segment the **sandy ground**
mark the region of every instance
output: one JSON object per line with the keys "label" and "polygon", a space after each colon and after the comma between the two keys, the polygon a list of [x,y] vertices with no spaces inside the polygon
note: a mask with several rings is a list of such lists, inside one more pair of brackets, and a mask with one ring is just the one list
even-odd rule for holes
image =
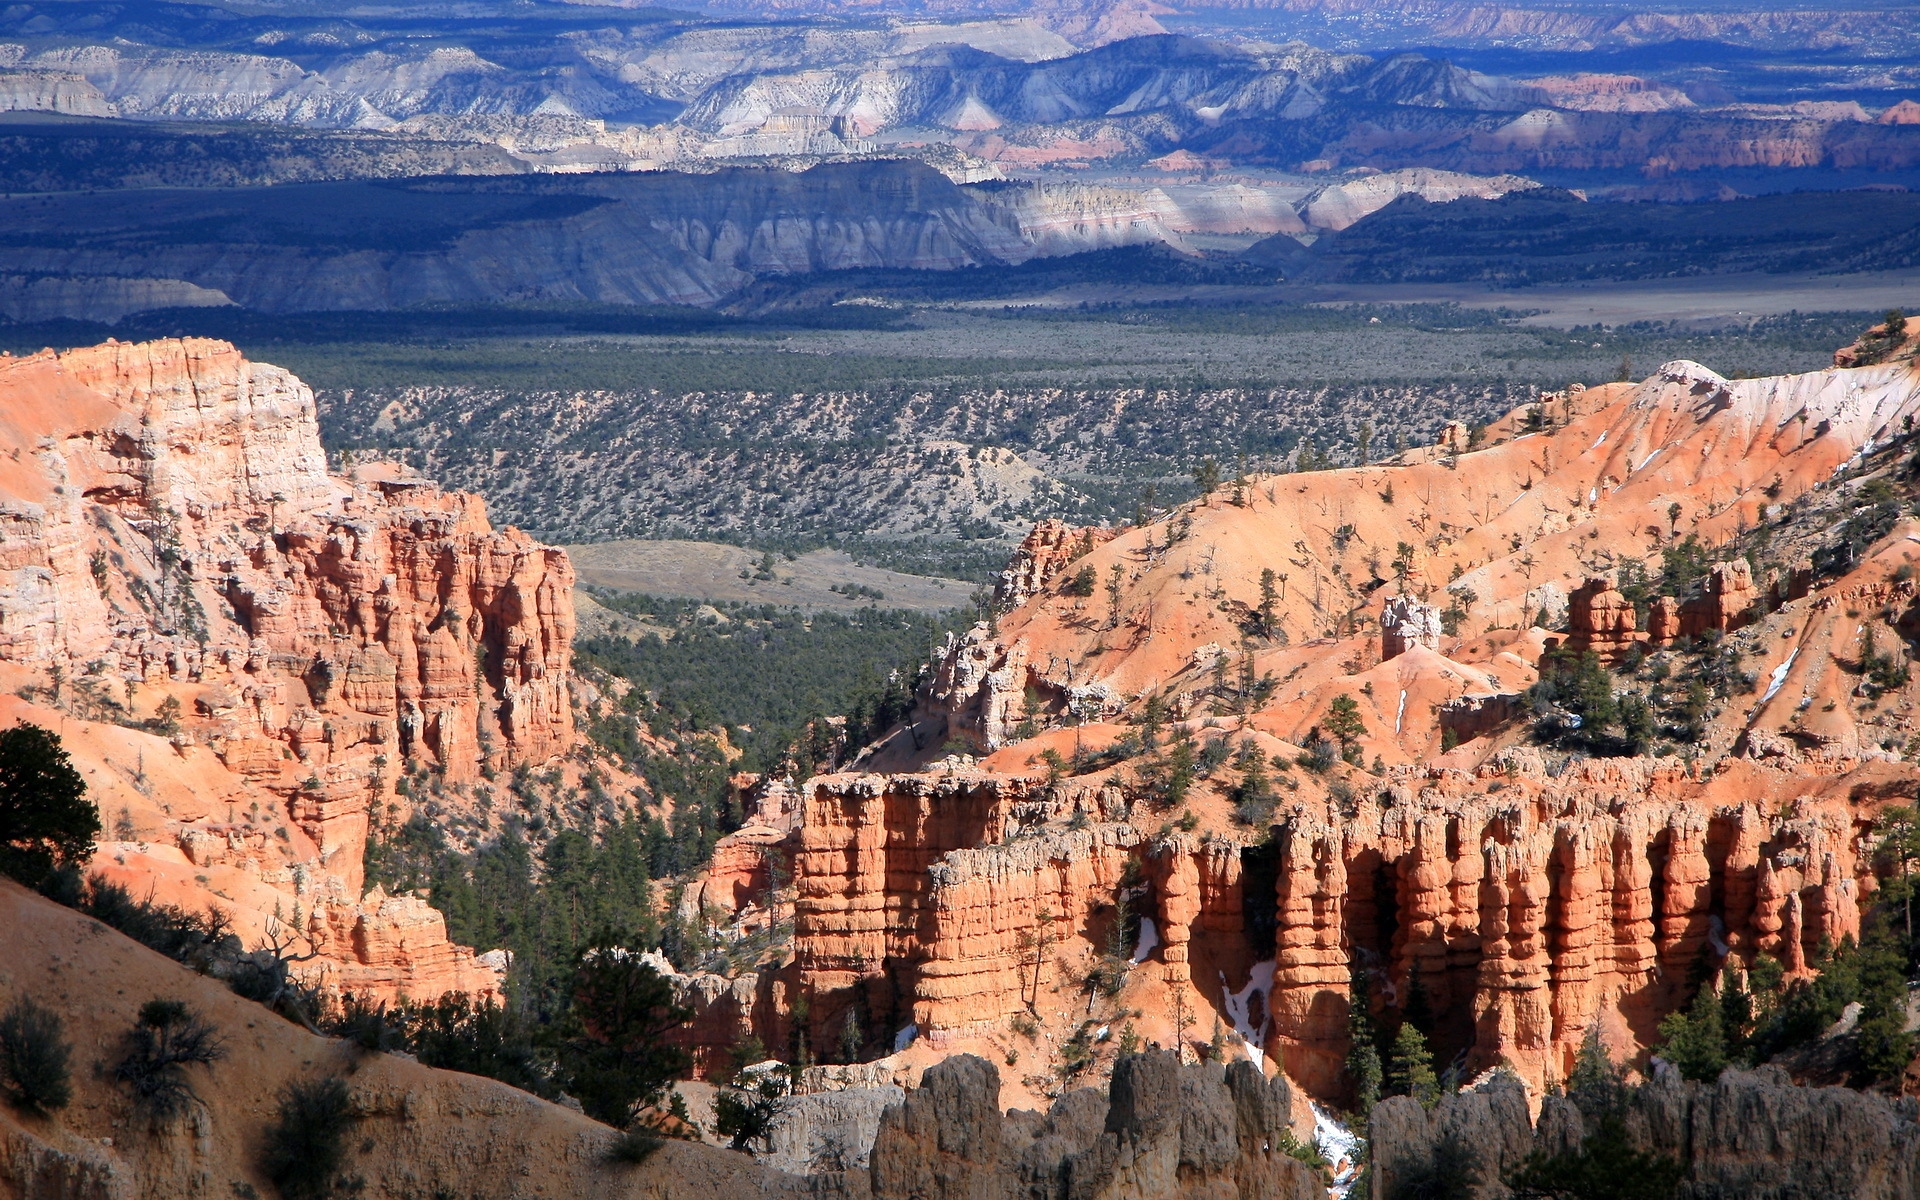
{"label": "sandy ground", "polygon": [[[676,540],[626,540],[567,546],[581,583],[646,593],[662,597],[741,601],[848,611],[875,604],[881,607],[937,611],[965,606],[975,586],[964,581],[918,576],[858,565],[843,551],[812,550],[791,561],[776,554],[772,582],[741,577],[743,571],[752,576],[761,556],[755,552],[724,544]],[[883,598],[843,595],[829,589],[850,584],[880,591]]]}

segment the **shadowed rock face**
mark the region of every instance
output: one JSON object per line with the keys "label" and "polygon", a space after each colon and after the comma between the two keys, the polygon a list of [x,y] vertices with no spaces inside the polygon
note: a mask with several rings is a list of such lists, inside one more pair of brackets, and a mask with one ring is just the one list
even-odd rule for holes
{"label": "shadowed rock face", "polygon": [[[1630,1136],[1644,1151],[1675,1158],[1685,1168],[1684,1194],[1706,1200],[1784,1200],[1788,1197],[1827,1196],[1875,1200],[1908,1200],[1920,1194],[1920,1100],[1891,1098],[1846,1089],[1797,1087],[1776,1067],[1751,1071],[1727,1070],[1715,1084],[1688,1083],[1669,1071],[1632,1093],[1625,1118]],[[1475,1200],[1508,1195],[1499,1180],[1533,1153],[1558,1154],[1578,1145],[1592,1123],[1572,1101],[1558,1095],[1545,1098],[1537,1125],[1530,1121],[1526,1096],[1515,1079],[1498,1077],[1470,1092],[1445,1096],[1431,1113],[1407,1097],[1389,1098],[1374,1109],[1370,1127],[1376,1196],[1394,1196],[1439,1170],[1464,1181]]]}
{"label": "shadowed rock face", "polygon": [[1276,1200],[1319,1200],[1324,1186],[1311,1170],[1279,1150],[1292,1099],[1284,1076],[1267,1082],[1252,1064],[1180,1066],[1171,1051],[1123,1057],[1116,1065],[1102,1123],[1097,1120],[1099,1093],[1084,1089],[1063,1096],[1046,1116],[1024,1111],[1000,1114],[998,1070],[990,1063],[972,1055],[953,1056],[927,1071],[920,1086],[883,1117],[871,1162],[872,1196],[941,1200],[1178,1198],[1225,1195]]}

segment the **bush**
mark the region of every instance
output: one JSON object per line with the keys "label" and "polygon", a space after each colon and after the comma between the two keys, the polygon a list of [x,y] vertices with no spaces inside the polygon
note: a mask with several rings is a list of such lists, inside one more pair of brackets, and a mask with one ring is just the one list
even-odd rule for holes
{"label": "bush", "polygon": [[409,1048],[404,1012],[390,1012],[384,1001],[374,1004],[354,993],[346,992],[339,1013],[329,1015],[319,1024],[323,1033],[340,1038],[369,1053],[390,1052]]}
{"label": "bush", "polygon": [[82,888],[74,889],[78,897],[74,907],[157,952],[199,971],[209,971],[215,962],[239,954],[241,943],[230,931],[226,915],[212,906],[203,914],[195,914],[174,906],[134,900],[128,890],[97,875],[89,877]]}
{"label": "bush", "polygon": [[19,1109],[42,1114],[67,1106],[71,1098],[69,1061],[72,1047],[64,1040],[61,1018],[27,996],[19,996],[0,1015],[0,1092]]}
{"label": "bush", "polygon": [[408,1047],[424,1065],[485,1076],[550,1099],[558,1095],[548,1068],[541,1060],[526,1021],[517,1013],[490,1002],[476,1005],[463,993],[449,993],[433,1003],[408,1007],[402,1013]]}
{"label": "bush", "polygon": [[658,1135],[641,1128],[637,1127],[623,1132],[609,1145],[606,1154],[609,1161],[638,1165],[647,1161],[664,1143],[664,1139]]}
{"label": "bush", "polygon": [[746,1150],[750,1143],[766,1136],[778,1111],[777,1084],[769,1080],[762,1082],[756,1090],[727,1089],[717,1094],[714,1105],[716,1133],[729,1139],[730,1149]]}
{"label": "bush", "polygon": [[347,1087],[338,1077],[329,1077],[318,1081],[290,1084],[281,1094],[277,1121],[267,1132],[260,1168],[287,1200],[321,1200],[331,1194],[345,1157],[347,1133],[354,1119]]}
{"label": "bush", "polygon": [[138,1021],[127,1037],[128,1052],[114,1072],[117,1078],[131,1086],[137,1100],[157,1117],[170,1115],[195,1098],[185,1069],[192,1065],[209,1066],[225,1055],[214,1026],[193,1014],[182,1001],[155,999],[143,1005]]}
{"label": "bush", "polygon": [[1609,1113],[1578,1149],[1550,1157],[1537,1152],[1506,1180],[1517,1200],[1670,1200],[1677,1192],[1686,1169],[1674,1158],[1641,1152],[1630,1143],[1622,1116]]}
{"label": "bush", "polygon": [[57,735],[37,725],[21,724],[0,732],[0,871],[31,887],[38,887],[55,866],[82,863],[91,855],[95,838],[101,828],[97,807],[85,797],[85,782],[72,764]]}

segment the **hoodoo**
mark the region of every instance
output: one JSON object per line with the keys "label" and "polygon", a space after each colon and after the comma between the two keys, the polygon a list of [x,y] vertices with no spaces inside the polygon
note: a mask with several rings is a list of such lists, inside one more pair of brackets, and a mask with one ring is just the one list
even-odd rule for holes
{"label": "hoodoo", "polygon": [[378,996],[497,993],[501,965],[447,941],[444,918],[418,898],[364,890],[363,860],[370,819],[385,816],[396,778],[418,765],[452,781],[520,763],[542,763],[570,746],[571,569],[564,554],[513,530],[492,530],[481,502],[383,465],[341,475],[329,473],[310,389],[284,370],[251,362],[224,342],[187,339],[0,359],[0,500],[5,538],[0,574],[0,667],[13,687],[0,701],[0,721],[60,726],[109,828],[94,865],[109,878],[188,910],[218,904],[250,945],[263,937],[310,938],[318,977],[329,986]]}
{"label": "hoodoo", "polygon": [[[1879,809],[1914,796],[1906,673],[1859,684],[1857,645],[1905,646],[1916,623],[1914,518],[1899,509],[1842,555],[1822,546],[1874,477],[1907,461],[1920,378],[1906,363],[1741,382],[1677,361],[1647,380],[1549,396],[1488,428],[1472,451],[1459,439],[1365,467],[1254,478],[1139,527],[1099,532],[1042,524],[1003,577],[998,619],[954,640],[922,684],[914,726],[868,749],[859,765],[894,773],[827,774],[806,783],[788,846],[796,885],[794,955],[755,988],[730,990],[730,1035],[828,1052],[849,1020],[898,1032],[901,1066],[957,1050],[1084,1071],[1119,1032],[1195,1055],[1239,1054],[1278,1065],[1313,1095],[1345,1102],[1354,1008],[1391,1024],[1415,1004],[1437,1054],[1469,1074],[1503,1063],[1536,1095],[1567,1080],[1590,1034],[1621,1055],[1644,1054],[1707,971],[1769,959],[1803,976],[1826,948],[1858,939],[1878,885],[1872,828]],[[960,744],[984,758],[930,760]],[[1019,1086],[1048,1093],[1047,1076],[1025,1073]]]}

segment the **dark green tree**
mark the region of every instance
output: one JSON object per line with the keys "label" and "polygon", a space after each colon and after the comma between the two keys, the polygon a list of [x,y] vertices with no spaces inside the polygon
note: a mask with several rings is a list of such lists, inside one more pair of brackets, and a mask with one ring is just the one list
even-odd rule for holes
{"label": "dark green tree", "polygon": [[1326,734],[1340,742],[1343,748],[1352,745],[1367,732],[1358,704],[1350,695],[1343,693],[1331,699],[1327,714],[1321,725]]}
{"label": "dark green tree", "polygon": [[1354,968],[1349,999],[1349,1031],[1350,1047],[1346,1061],[1346,1069],[1354,1097],[1356,1115],[1365,1118],[1381,1098],[1384,1074],[1375,1027],[1370,1014],[1370,976],[1364,968]]}
{"label": "dark green tree", "polygon": [[687,1052],[665,1040],[668,1033],[690,1019],[692,1011],[676,1004],[671,985],[618,935],[603,932],[582,951],[576,961],[566,1039],[562,1057],[569,1092],[576,1097],[589,1117],[623,1128],[629,1122],[637,1105],[655,1100],[690,1062]]}
{"label": "dark green tree", "polygon": [[1506,1179],[1516,1200],[1669,1200],[1676,1195],[1686,1170],[1675,1158],[1638,1151],[1630,1140],[1623,1117],[1616,1113],[1603,1117],[1577,1150],[1552,1156],[1536,1153]]}
{"label": "dark green tree", "polygon": [[1728,1064],[1728,1053],[1719,998],[1711,987],[1703,986],[1698,989],[1686,1011],[1674,1011],[1661,1021],[1659,1031],[1662,1041],[1659,1053],[1676,1067],[1685,1078],[1705,1082],[1715,1081]]}
{"label": "dark green tree", "polygon": [[90,856],[101,825],[96,806],[86,798],[86,785],[62,746],[58,735],[37,725],[21,724],[0,732],[0,871],[36,888],[56,865],[80,865]]}
{"label": "dark green tree", "polygon": [[1905,1031],[1907,1012],[1909,949],[1888,918],[1886,908],[1878,906],[1869,917],[1858,955],[1858,997],[1861,1007],[1857,1030],[1857,1082],[1872,1083],[1899,1077],[1913,1057],[1913,1036]]}

